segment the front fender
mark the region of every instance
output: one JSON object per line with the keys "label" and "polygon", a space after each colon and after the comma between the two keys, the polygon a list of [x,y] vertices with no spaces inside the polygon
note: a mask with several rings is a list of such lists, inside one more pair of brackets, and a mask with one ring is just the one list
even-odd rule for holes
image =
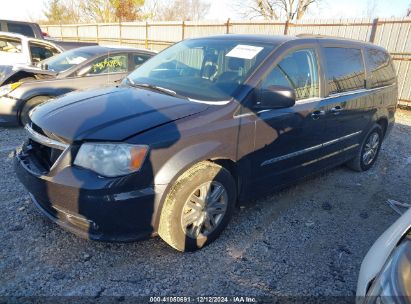
{"label": "front fender", "polygon": [[24,84],[9,95],[11,95],[15,98],[21,99],[26,101],[37,96],[60,96],[69,92],[74,91],[70,88],[55,88],[43,86],[41,87],[28,87],[28,85],[32,83],[27,83],[27,88],[25,84]]}
{"label": "front fender", "polygon": [[183,149],[177,153],[167,160],[156,174],[155,173],[154,184],[159,185],[163,185],[168,184],[176,180],[180,175],[197,162],[217,157],[221,149],[219,149],[223,144],[216,141],[207,141],[190,146]]}

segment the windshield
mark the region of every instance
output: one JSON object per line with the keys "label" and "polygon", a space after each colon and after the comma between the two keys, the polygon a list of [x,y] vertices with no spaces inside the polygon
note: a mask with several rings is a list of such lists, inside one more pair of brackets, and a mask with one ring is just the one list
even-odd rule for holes
{"label": "windshield", "polygon": [[180,42],[160,53],[131,73],[128,78],[135,84],[144,84],[164,88],[175,92],[180,95],[193,99],[205,101],[221,101],[230,99],[237,88],[242,85],[247,78],[273,49],[276,45],[250,42],[246,43],[229,39],[225,40],[219,39],[195,39]]}
{"label": "windshield", "polygon": [[62,72],[67,70],[74,66],[75,66],[87,60],[96,55],[95,53],[77,49],[71,50],[55,56],[41,62],[42,65],[47,65],[47,69],[53,71],[58,72]]}

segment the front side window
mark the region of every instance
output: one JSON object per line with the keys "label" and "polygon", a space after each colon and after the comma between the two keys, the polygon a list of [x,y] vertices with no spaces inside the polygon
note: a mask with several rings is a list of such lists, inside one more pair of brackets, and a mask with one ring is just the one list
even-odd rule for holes
{"label": "front side window", "polygon": [[352,48],[327,47],[324,49],[327,74],[327,79],[329,94],[340,93],[365,88],[365,73],[361,50]]}
{"label": "front side window", "polygon": [[193,100],[210,101],[226,101],[232,98],[236,90],[242,86],[248,77],[270,53],[277,45],[273,43],[255,42],[230,39],[206,39],[196,39],[183,41],[174,45],[155,56],[135,70],[128,78],[135,84],[143,84],[165,88],[173,91],[180,95]]}
{"label": "front side window", "polygon": [[145,54],[139,54],[137,53],[132,55],[133,59],[133,70],[140,66],[141,65],[150,58],[152,57],[152,56]]}
{"label": "front side window", "polygon": [[21,39],[8,37],[0,37],[0,52],[15,53],[21,53],[22,51],[22,44]]}
{"label": "front side window", "polygon": [[29,45],[32,62],[36,63],[46,59],[60,53],[57,49],[51,46],[43,44],[36,43],[34,42],[30,42]]}
{"label": "front side window", "polygon": [[297,100],[300,100],[319,96],[319,86],[318,69],[315,49],[304,49],[295,51],[289,54],[279,62],[262,82],[262,89],[267,88],[270,86],[276,85],[288,87],[295,90]]}
{"label": "front side window", "polygon": [[367,54],[366,58],[367,62],[367,66],[369,67],[370,73],[370,84],[371,88],[386,86],[395,83],[396,75],[388,53],[381,50],[375,49],[367,49]]}
{"label": "front side window", "polygon": [[128,54],[119,54],[117,55],[112,55],[98,59],[91,64],[91,68],[87,75],[93,75],[111,73],[117,73],[128,72]]}
{"label": "front side window", "polygon": [[9,33],[10,32],[21,34],[25,36],[32,37],[34,37],[34,33],[32,28],[29,25],[16,23],[12,23],[8,22],[7,25]]}

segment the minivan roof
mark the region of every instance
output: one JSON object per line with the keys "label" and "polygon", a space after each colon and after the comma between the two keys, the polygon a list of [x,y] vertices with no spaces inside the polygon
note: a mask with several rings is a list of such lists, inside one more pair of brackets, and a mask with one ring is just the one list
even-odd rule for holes
{"label": "minivan roof", "polygon": [[368,46],[373,48],[380,49],[386,52],[384,48],[368,42],[340,37],[329,36],[313,34],[300,34],[295,36],[289,35],[271,35],[249,34],[222,34],[224,35],[219,35],[196,38],[193,39],[208,39],[235,40],[247,42],[271,43],[276,44],[281,44],[288,41],[297,40],[303,40],[307,42],[312,41],[317,41],[319,40],[331,43],[358,45]]}
{"label": "minivan roof", "polygon": [[256,35],[248,34],[225,34],[221,35],[207,36],[205,37],[193,38],[194,40],[199,39],[204,39],[231,40],[229,39],[240,41],[249,42],[272,43],[276,43],[276,44],[285,42],[291,40],[297,39],[298,38],[294,36],[280,35],[260,35],[254,34]]}

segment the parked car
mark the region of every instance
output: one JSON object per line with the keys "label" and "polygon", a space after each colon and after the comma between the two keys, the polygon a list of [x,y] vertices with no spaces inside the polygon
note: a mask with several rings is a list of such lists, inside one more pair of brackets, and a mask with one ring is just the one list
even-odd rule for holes
{"label": "parked car", "polygon": [[28,66],[33,66],[39,62],[64,51],[64,49],[48,41],[31,38],[26,37],[22,35],[2,32],[0,32],[0,65],[6,65],[10,66],[16,64]]}
{"label": "parked car", "polygon": [[71,50],[43,61],[41,65],[44,69],[34,70],[24,70],[26,76],[34,77],[38,81],[19,82],[0,87],[0,126],[13,126],[26,123],[28,112],[37,105],[50,99],[67,93],[76,90],[113,84],[122,79],[129,73],[148,59],[152,57],[155,53],[150,51],[132,48],[116,47],[90,46]]}
{"label": "parked car", "polygon": [[82,43],[62,41],[57,43],[51,41],[41,40],[30,38],[20,35],[0,32],[0,86],[3,85],[19,81],[35,80],[36,75],[43,74],[48,74],[48,72],[41,69],[38,65],[39,62],[62,52],[82,46],[98,45],[91,43]]}
{"label": "parked car", "polygon": [[175,249],[182,251],[196,250],[214,241],[227,225],[238,200],[245,200],[293,182],[309,174],[345,163],[356,171],[369,170],[376,160],[383,140],[393,126],[397,100],[397,81],[390,57],[384,49],[373,45],[349,40],[314,37],[239,35],[223,35],[181,41],[163,51],[131,73],[119,86],[71,93],[35,108],[26,127],[29,138],[16,157],[15,169],[20,180],[28,190],[34,202],[47,217],[69,230],[89,239],[109,241],[129,241],[157,234]]}
{"label": "parked car", "polygon": [[42,40],[43,39],[47,40],[57,45],[65,50],[81,47],[94,45],[98,45],[98,43],[87,42],[77,41],[63,41],[49,36],[48,33],[42,31],[40,27],[37,23],[20,21],[8,20],[0,20],[0,32],[6,32],[18,34],[28,37],[34,38]]}
{"label": "parked car", "polygon": [[357,292],[357,303],[389,303],[406,304],[411,303],[411,209],[409,209],[390,227],[381,235],[369,250],[362,263],[358,281]]}
{"label": "parked car", "polygon": [[42,31],[40,27],[37,23],[21,21],[9,20],[0,20],[0,31],[3,32],[7,32],[19,34],[28,37],[39,39],[43,39],[48,36],[48,34],[43,32]]}

